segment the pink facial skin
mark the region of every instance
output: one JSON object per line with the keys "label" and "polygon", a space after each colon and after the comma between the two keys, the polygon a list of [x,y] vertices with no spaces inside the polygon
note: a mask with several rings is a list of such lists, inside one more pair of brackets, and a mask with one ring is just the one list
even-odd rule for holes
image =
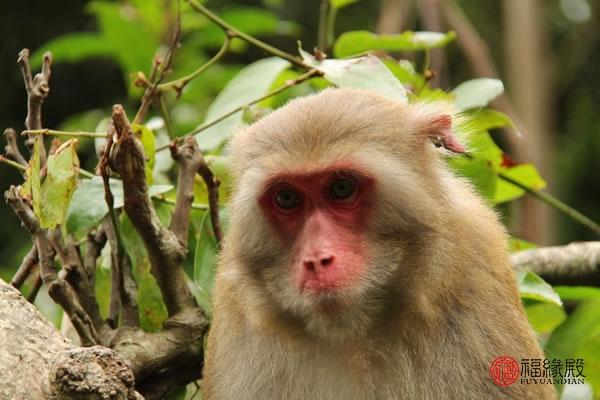
{"label": "pink facial skin", "polygon": [[[277,175],[271,179],[259,201],[261,208],[285,245],[289,247],[293,253],[293,279],[301,293],[308,292],[316,294],[335,292],[350,287],[365,273],[367,258],[364,230],[371,204],[374,179],[359,169],[346,165],[335,165],[319,171],[307,173],[288,173]],[[340,180],[349,180],[355,185],[351,195],[340,198],[332,193],[332,185]],[[277,198],[283,191],[289,195],[290,191],[297,196],[297,203],[291,207],[282,207]]]}

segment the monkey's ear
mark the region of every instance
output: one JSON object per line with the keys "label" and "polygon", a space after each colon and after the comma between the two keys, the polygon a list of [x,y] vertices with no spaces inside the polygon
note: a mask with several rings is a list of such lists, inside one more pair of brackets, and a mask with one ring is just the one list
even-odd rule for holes
{"label": "monkey's ear", "polygon": [[459,142],[454,133],[452,127],[452,117],[448,113],[440,116],[434,117],[427,124],[425,128],[425,133],[436,147],[442,147],[454,153],[464,154],[466,151],[465,147]]}

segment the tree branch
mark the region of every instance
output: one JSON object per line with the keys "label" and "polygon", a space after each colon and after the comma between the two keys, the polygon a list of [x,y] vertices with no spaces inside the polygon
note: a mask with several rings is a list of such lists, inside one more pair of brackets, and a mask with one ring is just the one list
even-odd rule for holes
{"label": "tree branch", "polygon": [[[49,81],[51,74],[51,69],[52,57],[50,52],[44,53],[43,60],[42,71],[33,77],[32,76],[29,60],[29,49],[23,49],[20,53],[17,61],[21,67],[23,77],[26,90],[28,97],[28,110],[25,125],[28,130],[34,130],[42,128],[41,108],[44,101],[47,97],[50,90],[49,85]],[[26,142],[27,145],[31,150],[33,146],[33,136],[30,136]],[[46,156],[45,151],[42,145],[41,164],[44,165]]]}
{"label": "tree branch", "polygon": [[148,192],[144,168],[145,164],[145,155],[141,144],[138,139],[134,136],[122,106],[117,105],[113,107],[113,121],[117,138],[111,154],[111,167],[120,174],[123,181],[124,195],[124,209],[146,246],[152,267],[152,271],[160,287],[170,316],[174,315],[186,308],[196,308],[196,302],[187,284],[187,279],[181,265],[187,251],[181,244],[178,238],[174,233],[162,226],[152,205]]}
{"label": "tree branch", "polygon": [[563,246],[549,247],[527,250],[515,253],[510,257],[516,270],[528,269],[536,273],[553,285],[579,285],[596,286],[600,287],[600,242],[578,242]]}
{"label": "tree branch", "polygon": [[37,247],[34,245],[26,255],[23,259],[21,264],[16,272],[10,282],[15,288],[19,289],[25,281],[31,274],[34,269],[39,263],[38,255],[37,251]]}
{"label": "tree branch", "polygon": [[27,166],[28,163],[21,153],[18,146],[17,139],[17,134],[15,130],[11,128],[7,128],[4,132],[4,135],[6,139],[7,143],[5,146],[5,152],[7,156],[11,158],[15,161],[24,166]]}

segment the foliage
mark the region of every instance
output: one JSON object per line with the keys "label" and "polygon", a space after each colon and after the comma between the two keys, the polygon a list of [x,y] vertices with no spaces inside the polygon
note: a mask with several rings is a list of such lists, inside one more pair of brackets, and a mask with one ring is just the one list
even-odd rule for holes
{"label": "foliage", "polygon": [[[504,90],[502,82],[494,79],[475,79],[464,82],[448,93],[428,87],[425,67],[403,59],[381,56],[381,52],[424,51],[447,45],[455,38],[455,33],[407,32],[396,35],[377,35],[363,30],[342,33],[332,45],[334,58],[322,59],[300,49],[301,60],[306,66],[318,69],[322,75],[250,106],[252,102],[300,75],[297,66],[279,57],[266,57],[243,66],[218,62],[184,88],[179,99],[172,93],[163,94],[159,126],[135,125],[147,157],[147,176],[159,215],[168,218],[175,198],[174,183],[161,165],[161,149],[155,137],[176,137],[199,130],[208,123],[213,125],[194,134],[218,180],[224,183],[221,189],[222,223],[226,225],[228,174],[224,144],[236,128],[297,95],[315,91],[329,85],[369,88],[401,102],[440,100],[452,102],[461,115],[457,133],[469,142],[469,157],[450,157],[447,162],[457,173],[469,178],[480,193],[494,206],[545,188],[545,183],[532,164],[515,164],[492,139],[489,130],[514,127],[507,115],[485,107]],[[76,62],[93,57],[110,57],[116,61],[127,81],[132,102],[141,95],[141,90],[132,83],[148,68],[156,50],[173,28],[173,20],[163,16],[178,13],[173,1],[167,11],[160,2],[137,0],[126,3],[97,0],[89,3],[86,10],[98,20],[99,32],[69,34],[50,41],[40,51],[51,50],[57,63]],[[534,273],[519,274],[519,286],[529,319],[545,345],[548,358],[585,358],[587,376],[596,393],[600,393],[600,291],[586,287],[551,287]],[[38,147],[41,140],[37,140],[21,193],[32,201],[34,211],[44,226],[61,225],[65,234],[79,241],[104,220],[109,210],[104,199],[104,187],[101,178],[77,178],[79,167],[74,140],[63,143],[49,160],[47,176],[41,181]],[[205,17],[182,5],[181,16],[181,48],[176,51],[171,79],[186,76],[208,60],[208,56],[221,46],[226,35]],[[119,221],[124,247],[131,258],[138,287],[138,304],[143,328],[152,331],[160,329],[166,313],[141,240],[123,212]],[[198,302],[210,313],[210,298],[213,286],[215,259],[218,249],[207,210],[194,210],[190,240],[195,245],[190,271]],[[298,28],[293,24],[281,22],[270,10],[238,7],[222,13],[223,20],[254,36],[292,33]],[[123,205],[123,189],[121,180],[111,178],[110,184],[117,212]],[[195,204],[202,208],[208,204],[206,188],[197,182]],[[106,303],[108,288],[106,280],[98,278],[97,289],[100,301]],[[234,38],[228,52],[243,53],[249,44]],[[511,237],[511,249],[524,249],[533,245]],[[101,127],[103,113],[91,110],[87,114]],[[333,8],[341,8],[354,1],[331,0]],[[565,311],[563,302],[577,306],[572,314]],[[39,52],[31,57],[34,62],[42,59]]]}

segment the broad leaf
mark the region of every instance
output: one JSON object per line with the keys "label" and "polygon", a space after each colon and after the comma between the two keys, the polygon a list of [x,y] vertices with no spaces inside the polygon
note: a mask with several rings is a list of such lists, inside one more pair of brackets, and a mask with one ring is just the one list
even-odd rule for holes
{"label": "broad leaf", "polygon": [[559,306],[562,306],[562,302],[558,294],[553,290],[552,286],[547,283],[540,277],[536,274],[530,271],[521,271],[517,274],[517,278],[520,294],[522,299],[527,299],[553,303]]}
{"label": "broad leaf", "polygon": [[[540,176],[535,167],[531,164],[520,164],[510,168],[503,168],[499,171],[506,176],[516,181],[530,189],[536,191],[543,189],[546,185],[545,181]],[[525,191],[519,187],[501,178],[498,181],[496,193],[494,197],[494,203],[500,203],[510,201],[523,195]]]}
{"label": "broad leaf", "polygon": [[122,213],[119,228],[124,248],[131,260],[133,273],[134,278],[137,284],[137,303],[139,310],[140,325],[143,330],[153,332],[160,330],[164,321],[167,317],[167,312],[163,301],[161,292],[154,277],[151,273],[151,267],[148,255],[146,249],[142,240],[125,213]]}
{"label": "broad leaf", "polygon": [[511,252],[516,252],[531,249],[538,247],[533,243],[511,236],[509,239],[509,248]]}
{"label": "broad leaf", "polygon": [[491,129],[506,127],[514,127],[512,120],[505,113],[490,109],[478,109],[466,111],[463,114],[466,118],[467,129],[474,131],[487,131]]}
{"label": "broad leaf", "polygon": [[[101,177],[95,177],[90,179],[80,180],[73,196],[67,215],[67,230],[78,240],[84,237],[91,230],[100,223],[100,222],[108,212],[108,207],[105,200],[104,184]],[[109,182],[114,201],[114,207],[119,208],[123,206],[123,192],[122,181],[111,178]],[[149,188],[150,195],[155,196],[169,191],[174,188],[170,185],[154,185]]]}
{"label": "broad leaf", "polygon": [[41,212],[38,216],[41,227],[46,228],[53,228],[62,223],[65,219],[74,192],[76,187],[79,170],[79,160],[76,151],[76,140],[70,140],[59,147],[55,154],[49,156],[47,162],[47,174],[41,188]]}
{"label": "broad leaf", "polygon": [[398,80],[382,62],[378,58],[371,55],[357,58],[341,60],[333,59],[326,59],[322,61],[318,61],[310,54],[300,49],[300,52],[305,63],[309,64],[319,70],[324,74],[324,78],[335,85],[341,87],[349,87],[361,89],[369,89],[382,95],[390,99],[403,103],[407,103],[406,90]]}
{"label": "broad leaf", "polygon": [[[279,58],[272,57],[257,61],[244,68],[228,83],[208,109],[205,122],[209,122],[264,95],[270,88],[272,84],[279,74],[289,67],[290,63]],[[221,121],[215,125],[199,133],[195,136],[200,147],[204,151],[211,151],[222,145],[236,129],[242,125],[242,110]]]}
{"label": "broad leaf", "polygon": [[455,96],[455,105],[458,110],[464,110],[476,108],[481,108],[486,106],[493,100],[504,92],[504,86],[501,80],[489,78],[479,78],[471,80],[465,81],[455,88],[452,92]]}
{"label": "broad leaf", "polygon": [[80,33],[73,33],[53,39],[46,43],[41,47],[30,57],[32,70],[41,67],[43,53],[50,50],[55,61],[59,62],[79,62],[87,58],[94,57],[111,57],[114,53],[114,49],[111,43],[107,41],[100,34],[94,33]]}
{"label": "broad leaf", "polygon": [[334,45],[333,51],[335,56],[339,58],[364,53],[372,50],[395,51],[414,51],[443,47],[457,36],[452,32],[447,33],[431,32],[413,32],[409,31],[398,34],[384,34],[378,35],[368,31],[350,31],[339,36]]}
{"label": "broad leaf", "polygon": [[209,212],[205,212],[202,221],[198,234],[198,240],[196,246],[196,252],[194,258],[194,271],[193,278],[198,290],[197,297],[200,307],[210,315],[212,314],[212,301],[211,301],[214,283],[216,268],[216,253],[217,249],[216,242],[212,229]]}

